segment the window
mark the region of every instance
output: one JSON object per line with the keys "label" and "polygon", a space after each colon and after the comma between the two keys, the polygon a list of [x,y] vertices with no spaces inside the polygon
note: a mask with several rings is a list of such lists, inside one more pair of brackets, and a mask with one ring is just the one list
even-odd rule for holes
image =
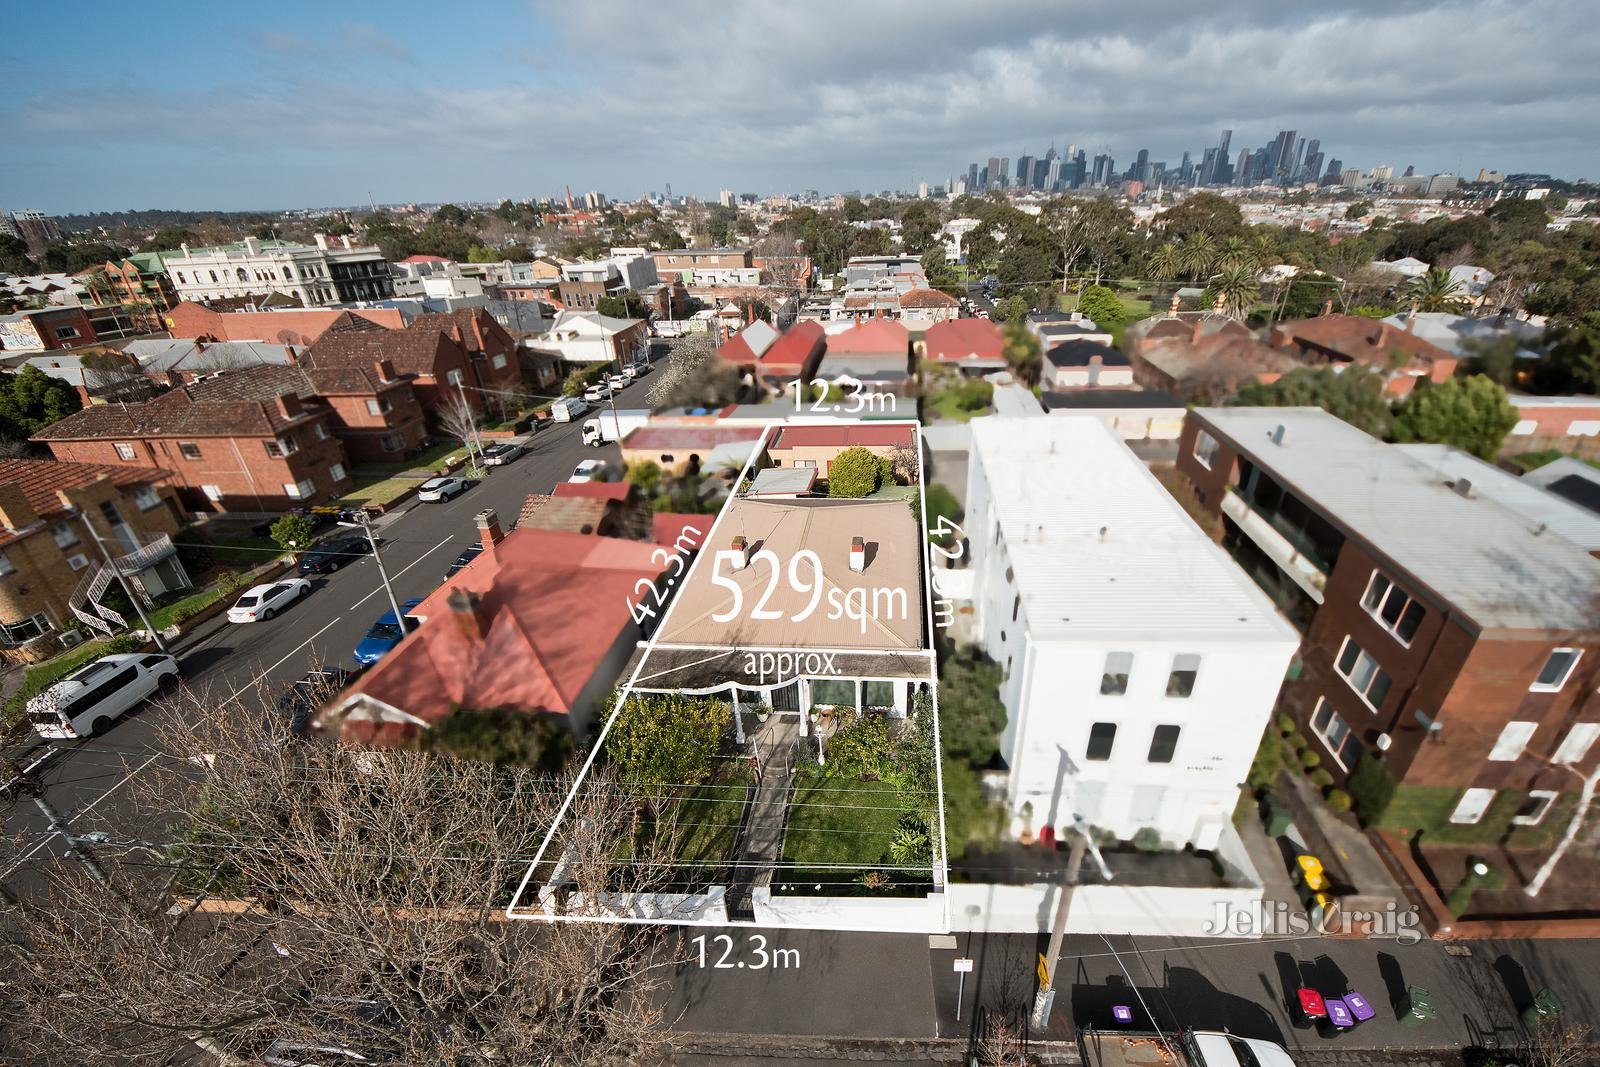
{"label": "window", "polygon": [[1559,691],[1565,684],[1581,655],[1581,650],[1566,648],[1558,648],[1552,651],[1534,683],[1530,688],[1531,691]]}
{"label": "window", "polygon": [[326,440],[328,436],[328,432],[323,423],[319,422],[313,425],[312,430],[314,438],[319,441]]}
{"label": "window", "polygon": [[282,458],[284,453],[277,440],[270,440],[263,443],[266,454],[272,458]]}
{"label": "window", "polygon": [[852,681],[833,679],[810,681],[811,703],[815,706],[850,708],[856,708],[856,684]]}
{"label": "window", "polygon": [[1158,725],[1154,730],[1147,758],[1147,762],[1164,764],[1172,762],[1182,727],[1175,725]]}
{"label": "window", "polygon": [[1574,764],[1584,760],[1597,737],[1600,737],[1600,723],[1576,723],[1570,729],[1553,756],[1553,762],[1560,764]]}
{"label": "window", "polygon": [[1200,656],[1192,654],[1181,654],[1174,657],[1165,694],[1170,697],[1188,698],[1192,693],[1200,664]]}
{"label": "window", "polygon": [[6,639],[13,644],[19,644],[51,631],[53,627],[47,615],[41,612],[8,626],[0,627],[4,632]]}
{"label": "window", "polygon": [[298,451],[299,447],[297,439],[291,434],[282,437],[278,439],[278,444],[281,450],[285,455],[292,454]]}
{"label": "window", "polygon": [[398,436],[390,435],[381,439],[381,446],[384,452],[399,452],[403,447],[403,442]]}
{"label": "window", "polygon": [[1537,727],[1536,722],[1512,721],[1505,725],[1487,757],[1489,761],[1504,762],[1514,761],[1521,756]]}
{"label": "window", "polygon": [[1548,813],[1558,795],[1554,790],[1531,790],[1527,798],[1510,820],[1513,825],[1538,825]]}
{"label": "window", "polygon": [[119,443],[115,445],[116,453],[119,459],[125,461],[132,461],[136,459],[136,451],[133,444],[129,443]]}
{"label": "window", "polygon": [[1423,606],[1378,572],[1374,570],[1362,602],[1363,607],[1388,630],[1407,646],[1412,641],[1425,614]]}
{"label": "window", "polygon": [[314,491],[314,482],[310,479],[303,479],[295,483],[284,483],[283,487],[286,495],[292,499],[304,499],[312,495]]}
{"label": "window", "polygon": [[134,488],[133,499],[137,507],[142,511],[158,506],[162,501],[155,488],[149,485],[141,485]]}
{"label": "window", "polygon": [[222,498],[222,493],[220,487],[215,485],[204,485],[201,487],[204,495],[212,502],[219,502]]}
{"label": "window", "polygon": [[1119,652],[1108,653],[1105,661],[1100,689],[1101,695],[1122,695],[1126,693],[1133,660],[1133,653]]}
{"label": "window", "polygon": [[1090,761],[1105,761],[1109,759],[1113,749],[1117,725],[1109,722],[1099,722],[1092,725],[1085,758]]}
{"label": "window", "polygon": [[1014,600],[1012,619],[1013,622],[1017,621],[1020,610],[1020,595],[1015,595]]}
{"label": "window", "polygon": [[336,462],[329,468],[330,476],[334,482],[341,482],[346,480],[346,471],[344,465]]}
{"label": "window", "polygon": [[1450,817],[1450,822],[1458,824],[1475,824],[1481,820],[1496,791],[1488,788],[1469,788],[1464,793]]}
{"label": "window", "polygon": [[199,460],[202,454],[200,448],[196,443],[190,442],[180,442],[178,447],[183,458],[190,460]]}
{"label": "window", "polygon": [[369,399],[365,401],[368,414],[376,416],[383,413],[383,409],[378,400],[374,399]]}
{"label": "window", "polygon": [[801,469],[815,469],[817,465],[816,460],[808,460],[796,459],[793,464],[793,467]]}
{"label": "window", "polygon": [[1346,721],[1334,711],[1330,703],[1320,697],[1311,721],[1312,730],[1323,742],[1337,763],[1346,770],[1353,766],[1361,751],[1361,746]]}
{"label": "window", "polygon": [[75,338],[79,335],[77,329],[71,326],[61,326],[55,328],[55,334],[58,339],[70,339]]}
{"label": "window", "polygon": [[182,272],[177,272],[177,280],[178,284],[183,285],[187,285],[187,280]]}
{"label": "window", "polygon": [[1218,447],[1218,441],[1203,429],[1197,432],[1193,448],[1193,454],[1196,460],[1207,470],[1211,470]]}
{"label": "window", "polygon": [[1337,670],[1374,711],[1380,708],[1392,685],[1392,680],[1373,658],[1355,642],[1347,636],[1335,664]]}
{"label": "window", "polygon": [[16,569],[7,556],[0,552],[0,576],[5,576],[15,573]]}
{"label": "window", "polygon": [[447,371],[446,378],[448,384],[457,386],[462,385],[464,381],[464,377],[460,369],[452,369]]}
{"label": "window", "polygon": [[895,683],[888,681],[868,681],[863,684],[863,702],[866,707],[887,709],[894,707],[894,693]]}
{"label": "window", "polygon": [[503,369],[507,363],[507,359],[504,353],[494,355],[492,362],[493,369]]}
{"label": "window", "polygon": [[58,522],[51,527],[51,532],[54,540],[58,547],[65,548],[78,544],[80,540],[79,536],[74,527],[66,522]]}

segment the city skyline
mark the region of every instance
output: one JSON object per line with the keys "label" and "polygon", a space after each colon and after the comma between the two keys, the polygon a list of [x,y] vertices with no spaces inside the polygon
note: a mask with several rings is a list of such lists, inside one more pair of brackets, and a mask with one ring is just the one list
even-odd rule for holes
{"label": "city skyline", "polygon": [[[994,11],[891,3],[851,14],[851,34],[837,34],[828,12],[752,3],[734,20],[708,3],[626,24],[650,31],[621,33],[615,15],[538,2],[521,9],[463,12],[440,34],[433,10],[404,2],[365,22],[300,2],[208,20],[201,5],[174,5],[172,22],[150,23],[108,3],[83,9],[98,31],[77,42],[73,69],[13,46],[3,52],[19,89],[0,105],[0,124],[12,135],[0,206],[57,214],[148,207],[265,210],[377,202],[485,200],[559,195],[565,185],[630,199],[671,182],[679,192],[905,189],[948,181],[955,166],[991,155],[1041,154],[1057,139],[1125,159],[1142,147],[1173,165],[1232,128],[1236,148],[1282,129],[1313,131],[1351,167],[1416,165],[1418,172],[1535,171],[1575,180],[1597,173],[1588,117],[1600,103],[1600,80],[1583,54],[1584,12],[1558,0],[1421,0],[1402,9],[1374,1],[1262,3],[1210,13],[1170,4],[1138,9],[1091,7],[1058,26],[1047,4]],[[12,41],[51,32],[47,10],[21,9]],[[167,54],[171,24],[184,25],[184,51]],[[717,62],[705,63],[706,29],[718,33]],[[1498,80],[1486,95],[1478,73],[1492,68]],[[129,63],[129,55],[167,55],[160,63]]]}

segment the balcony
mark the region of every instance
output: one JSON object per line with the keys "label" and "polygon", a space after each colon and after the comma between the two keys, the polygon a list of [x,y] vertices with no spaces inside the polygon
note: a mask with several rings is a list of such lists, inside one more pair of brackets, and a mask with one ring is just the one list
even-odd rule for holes
{"label": "balcony", "polygon": [[1285,530],[1278,516],[1258,511],[1230,488],[1222,501],[1221,510],[1298,586],[1317,604],[1323,603],[1323,591],[1331,565],[1323,560],[1319,554],[1295,532]]}
{"label": "balcony", "polygon": [[118,558],[116,562],[119,568],[125,573],[131,574],[140,572],[173,555],[176,549],[169,536],[164,533],[151,539],[149,543]]}

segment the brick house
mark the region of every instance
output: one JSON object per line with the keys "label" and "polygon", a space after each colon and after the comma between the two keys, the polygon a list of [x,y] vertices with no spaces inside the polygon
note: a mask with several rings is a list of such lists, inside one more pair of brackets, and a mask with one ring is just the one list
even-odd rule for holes
{"label": "brick house", "polygon": [[167,328],[174,338],[196,338],[217,341],[266,341],[284,345],[307,346],[313,343],[331,328],[357,320],[388,329],[401,329],[405,324],[400,311],[389,308],[366,308],[351,310],[327,309],[271,311],[218,311],[198,303],[185,301],[178,304],[165,316]]}
{"label": "brick house", "polygon": [[171,540],[185,518],[169,471],[140,466],[120,466],[27,459],[0,459],[0,644],[12,646],[75,626],[74,604],[85,607],[80,595],[84,581],[104,560],[86,524],[93,523],[93,531],[120,562],[133,587],[151,596],[191,586]]}
{"label": "brick house", "polygon": [[777,428],[766,450],[773,467],[818,469],[821,477],[826,478],[831,460],[844,450],[853,447],[861,447],[882,458],[891,458],[898,449],[916,449],[916,436],[912,427],[902,424],[861,424],[838,426],[816,425],[812,426],[790,425]]}
{"label": "brick house", "polygon": [[1458,824],[1529,825],[1541,823],[1561,795],[1573,793],[1600,756],[1600,558],[1600,517],[1446,445],[1386,445],[1316,408],[1193,408],[1187,417],[1176,464],[1224,528],[1223,545],[1303,633],[1301,670],[1291,672],[1279,705],[1320,748],[1323,764],[1341,784],[1353,776],[1386,778]]}
{"label": "brick house", "polygon": [[1387,392],[1394,397],[1408,396],[1417,380],[1425,377],[1435,383],[1444,382],[1454,375],[1458,360],[1451,353],[1412,333],[1387,322],[1351,315],[1327,314],[1315,318],[1277,324],[1270,332],[1269,344],[1301,359],[1316,363],[1364,363],[1387,377]]}
{"label": "brick house", "polygon": [[1294,358],[1247,335],[1242,337],[1228,332],[1215,332],[1193,340],[1186,338],[1170,339],[1139,349],[1133,360],[1134,380],[1144,388],[1166,391],[1192,403],[1221,403],[1250,382],[1269,383],[1302,365]]}
{"label": "brick house", "polygon": [[302,368],[316,398],[325,403],[330,411],[330,425],[354,464],[394,462],[398,457],[413,454],[424,446],[427,436],[424,412],[412,386],[412,377],[398,373],[390,360],[381,359],[366,367],[353,364]]}
{"label": "brick house", "polygon": [[918,354],[930,365],[954,366],[966,372],[982,372],[1007,368],[1004,356],[1004,337],[1001,329],[989,320],[974,318],[955,318],[929,326],[922,341],[918,342]]}
{"label": "brick house", "polygon": [[419,316],[408,328],[414,330],[442,330],[465,348],[472,360],[472,369],[479,389],[494,392],[517,391],[522,384],[517,341],[485,308],[460,308],[448,313],[432,313]]}
{"label": "brick house", "polygon": [[334,429],[332,409],[312,397],[305,375],[293,367],[261,366],[182,386],[143,403],[93,406],[48,426],[32,439],[44,443],[58,460],[171,470],[182,503],[191,511],[273,513],[334,498],[350,488],[349,459]]}
{"label": "brick house", "polygon": [[131,307],[146,329],[160,330],[161,315],[177,303],[176,292],[164,268],[161,252],[133,253],[120,261],[108,261],[99,268],[110,285],[115,302]]}
{"label": "brick house", "polygon": [[98,339],[85,308],[76,305],[20,311],[0,317],[0,347],[5,353],[53,350],[93,343]]}

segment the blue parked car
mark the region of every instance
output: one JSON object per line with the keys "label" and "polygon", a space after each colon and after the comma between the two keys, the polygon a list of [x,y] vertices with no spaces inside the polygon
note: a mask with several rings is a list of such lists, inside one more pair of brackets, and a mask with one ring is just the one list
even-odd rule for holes
{"label": "blue parked car", "polygon": [[355,647],[354,658],[359,665],[370,666],[401,642],[405,634],[415,629],[420,622],[409,614],[424,599],[419,597],[404,601],[401,609],[405,619],[405,627],[403,632],[400,621],[392,610],[385,613],[373,625]]}

